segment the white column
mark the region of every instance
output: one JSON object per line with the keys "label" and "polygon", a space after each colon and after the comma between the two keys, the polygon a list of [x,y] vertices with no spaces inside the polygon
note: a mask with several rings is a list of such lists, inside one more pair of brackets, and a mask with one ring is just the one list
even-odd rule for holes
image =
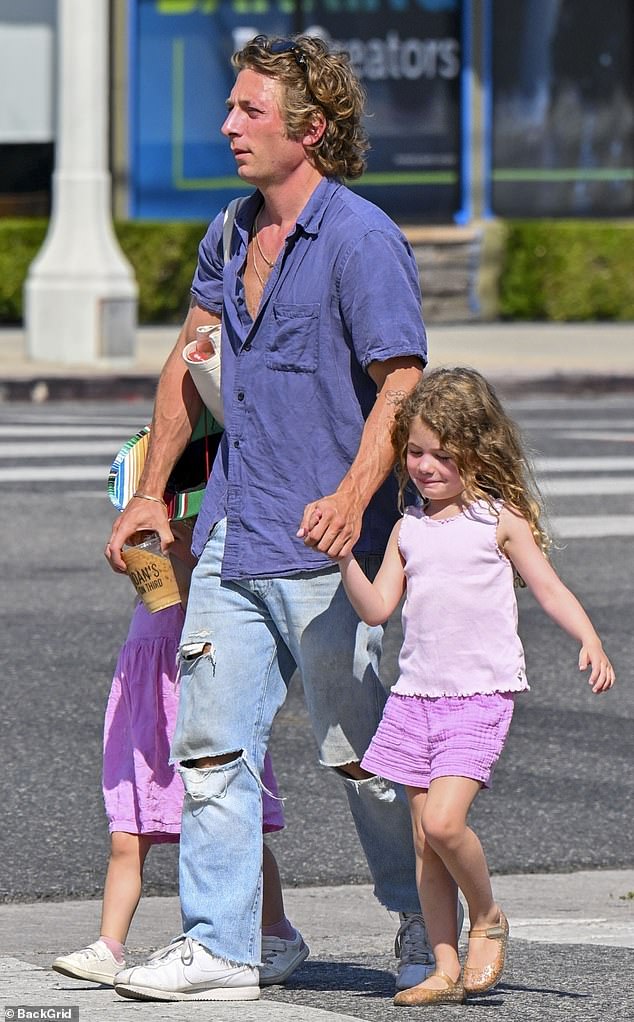
{"label": "white column", "polygon": [[111,181],[108,169],[108,43],[109,35],[108,0],[58,0],[58,108],[52,217],[44,245],[30,267],[25,286],[25,313],[28,355],[33,359],[66,363],[124,363],[133,360],[135,349],[137,288],[133,271],[120,249],[113,230],[111,208]]}

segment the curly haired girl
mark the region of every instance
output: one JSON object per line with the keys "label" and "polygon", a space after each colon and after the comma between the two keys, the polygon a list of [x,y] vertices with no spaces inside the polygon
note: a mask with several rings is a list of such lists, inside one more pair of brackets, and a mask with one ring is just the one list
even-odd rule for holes
{"label": "curly haired girl", "polygon": [[[487,787],[509,730],[516,694],[527,689],[523,649],[518,635],[514,577],[523,579],[545,611],[580,643],[579,670],[592,669],[588,680],[595,694],[611,688],[615,674],[591,621],[573,594],[563,585],[545,555],[549,541],[540,520],[540,504],[517,428],[484,378],[474,370],[459,368],[430,371],[398,408],[392,435],[402,495],[411,480],[423,501],[407,509],[393,530],[381,568],[371,583],[350,554],[339,560],[343,583],[357,613],[368,625],[385,622],[406,592],[403,614],[404,640],[399,662],[400,676],[389,697],[381,723],[363,759],[362,768],[406,785],[414,830],[422,911],[436,962],[436,971],[421,984],[396,994],[396,1005],[462,1002],[465,996],[491,989],[503,973],[509,922],[493,897],[486,859],[479,838],[467,825],[467,814],[481,786]],[[456,925],[457,887],[468,902],[471,928],[464,972],[458,956]]]}

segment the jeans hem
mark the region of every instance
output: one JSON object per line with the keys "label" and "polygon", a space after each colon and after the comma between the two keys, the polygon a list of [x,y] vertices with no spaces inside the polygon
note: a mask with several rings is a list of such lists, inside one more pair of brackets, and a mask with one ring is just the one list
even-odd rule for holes
{"label": "jeans hem", "polygon": [[259,960],[252,962],[241,961],[227,956],[203,941],[198,936],[194,936],[191,932],[185,932],[183,936],[188,937],[196,942],[217,959],[230,967],[239,968],[257,968],[261,963]]}
{"label": "jeans hem", "polygon": [[409,907],[402,904],[396,905],[389,904],[382,900],[375,885],[373,889],[373,894],[379,904],[389,913],[402,914],[420,914],[422,911],[419,899],[417,900],[414,907]]}

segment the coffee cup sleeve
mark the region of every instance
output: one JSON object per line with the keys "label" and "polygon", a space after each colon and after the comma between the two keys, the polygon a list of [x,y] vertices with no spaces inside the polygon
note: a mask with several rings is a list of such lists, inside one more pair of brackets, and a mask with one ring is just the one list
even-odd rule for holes
{"label": "coffee cup sleeve", "polygon": [[185,346],[182,355],[197,389],[204,403],[218,423],[224,425],[224,417],[221,390],[221,365],[220,352],[216,351],[211,357],[202,361],[191,361],[190,356],[196,349],[196,341],[192,341]]}

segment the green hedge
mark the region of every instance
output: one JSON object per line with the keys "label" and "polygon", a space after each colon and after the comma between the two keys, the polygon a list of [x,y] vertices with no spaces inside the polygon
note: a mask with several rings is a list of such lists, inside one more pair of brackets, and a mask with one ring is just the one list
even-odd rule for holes
{"label": "green hedge", "polygon": [[116,232],[123,250],[134,268],[139,286],[139,322],[144,323],[177,323],[182,321],[189,303],[191,282],[197,259],[198,245],[208,226],[207,222],[158,222],[131,221],[116,223]]}
{"label": "green hedge", "polygon": [[[196,261],[198,244],[207,227],[207,222],[161,222],[130,221],[116,223],[116,232],[123,250],[134,268],[139,287],[139,322],[144,323],[177,323],[183,318],[189,302],[189,292]],[[22,289],[29,265],[43,242],[47,228],[47,222],[43,220],[0,219],[0,323],[19,323],[22,319]]]}
{"label": "green hedge", "polygon": [[[634,321],[634,222],[552,221],[509,221],[500,278],[500,314],[507,319],[567,321],[605,319]],[[115,225],[121,245],[134,268],[139,285],[139,319],[141,323],[177,323],[182,319],[188,303],[190,283],[200,238],[207,227],[204,222],[161,222],[129,221]],[[46,232],[45,220],[0,219],[0,323],[19,323],[22,319],[22,290],[28,267],[41,245]]]}
{"label": "green hedge", "polygon": [[47,224],[45,220],[34,220],[0,219],[0,324],[20,323],[22,316],[22,289],[29,265],[41,246],[46,232]]}
{"label": "green hedge", "polygon": [[508,230],[500,282],[500,315],[507,319],[564,321],[587,320],[634,320],[634,223],[627,221],[600,222],[547,220],[543,221],[511,221],[506,224]]}

